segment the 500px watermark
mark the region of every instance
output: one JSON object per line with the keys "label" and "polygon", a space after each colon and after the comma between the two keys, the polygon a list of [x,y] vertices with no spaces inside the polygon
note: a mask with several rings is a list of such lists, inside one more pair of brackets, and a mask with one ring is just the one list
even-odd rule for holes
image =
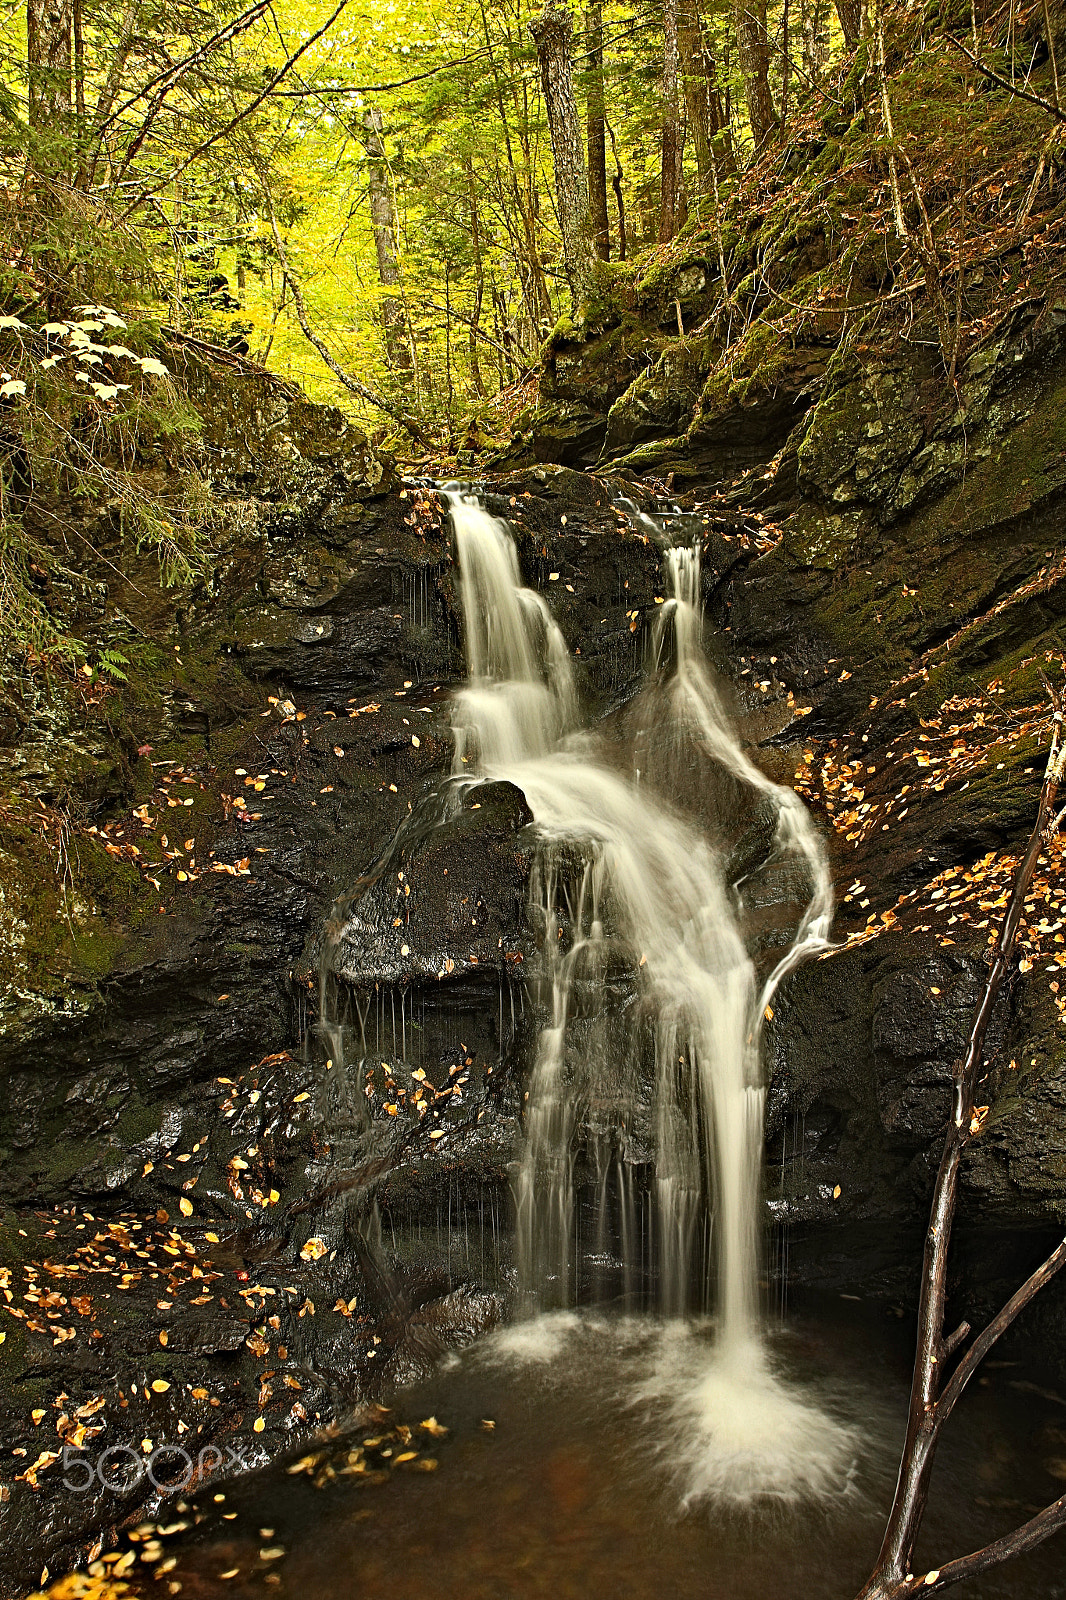
{"label": "500px watermark", "polygon": [[63,1483],[68,1492],[87,1494],[96,1484],[113,1493],[126,1494],[145,1479],[160,1493],[169,1494],[182,1491],[223,1469],[230,1470],[244,1469],[256,1463],[247,1459],[237,1447],[206,1445],[194,1456],[180,1445],[163,1443],[144,1453],[127,1444],[113,1444],[96,1455],[84,1448],[65,1444],[62,1451]]}

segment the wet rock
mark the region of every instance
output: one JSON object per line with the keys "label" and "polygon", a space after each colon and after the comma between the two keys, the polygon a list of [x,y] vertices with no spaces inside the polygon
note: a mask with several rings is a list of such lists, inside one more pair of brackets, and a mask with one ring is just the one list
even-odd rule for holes
{"label": "wet rock", "polygon": [[320,958],[332,973],[357,986],[463,976],[521,961],[530,943],[523,929],[529,850],[520,835],[533,818],[521,792],[508,783],[478,785],[456,794],[460,809],[440,817],[436,796],[430,803],[430,817],[417,817],[396,842],[372,885],[336,904],[327,923]]}
{"label": "wet rock", "polygon": [[[145,572],[94,573],[83,604],[101,628],[130,624],[160,642],[165,664],[93,702],[16,683],[0,703],[0,766],[27,808],[0,854],[0,931],[9,975],[0,1048],[0,1182],[11,1211],[3,1259],[22,1265],[26,1218],[77,1202],[100,1215],[177,1216],[184,1197],[218,1234],[219,1304],[159,1311],[156,1285],[113,1293],[99,1348],[10,1327],[0,1354],[0,1393],[15,1449],[43,1448],[30,1405],[151,1380],[214,1388],[194,1424],[211,1440],[241,1419],[242,1438],[281,1441],[374,1388],[380,1394],[491,1324],[509,1269],[508,1172],[520,1135],[524,1072],[540,1018],[525,978],[535,947],[528,913],[529,811],[510,785],[471,787],[443,808],[437,798],[452,757],[445,696],[462,671],[446,521],[425,488],[399,498],[392,469],[338,413],[326,418],[272,391],[248,399],[243,438],[215,414],[204,443],[227,518],[211,572],[194,594],[157,598]],[[514,453],[528,464],[490,484],[488,506],[514,523],[525,579],[543,592],[575,650],[583,691],[613,732],[638,692],[661,584],[660,549],[615,499],[634,484],[575,469],[608,446],[714,500],[723,517],[705,532],[704,595],[719,657],[756,759],[785,781],[834,752],[868,767],[862,803],[894,804],[889,829],[849,839],[821,794],[817,811],[832,841],[842,940],[944,868],[1018,846],[1033,810],[1032,745],[904,808],[889,764],[896,740],[917,743],[943,702],[1019,681],[1038,700],[1033,659],[1061,646],[1064,585],[1036,577],[1061,551],[1065,440],[1052,336],[1016,327],[965,370],[966,423],[931,403],[930,372],[918,361],[842,371],[822,394],[819,349],[797,352],[763,383],[695,395],[704,358],[662,347],[676,298],[688,320],[715,286],[704,268],[656,287],[654,333],[601,328],[599,353],[565,333],[541,412]],[[769,1212],[788,1243],[793,1281],[909,1296],[950,1081],[983,975],[984,933],[949,946],[930,912],[928,931],[890,931],[799,970],[780,992],[769,1027]],[[959,1298],[976,1303],[1063,1214],[1066,1113],[1061,1025],[1045,973],[1019,974],[998,1008],[990,1038],[989,1120],[966,1165]],[[102,1498],[67,1506],[44,1472],[39,1495],[22,1482],[1,1531],[18,1582],[35,1582],[46,1547],[74,1554],[116,1509]],[[376,1206],[381,1261],[400,1300],[377,1297],[355,1235],[371,1234]],[[297,1389],[267,1397],[263,1435],[249,1432],[279,1344]],[[770,529],[756,540],[724,516],[758,505]],[[130,1435],[152,1437],[152,1401],[129,1408]],[[317,945],[329,917],[329,982],[319,991]],[[62,805],[67,821],[46,834],[28,814]],[[7,1484],[33,1456],[0,1458]],[[122,842],[154,863],[155,887]],[[77,836],[69,877],[58,845]],[[634,1171],[648,1153],[634,1128]]]}

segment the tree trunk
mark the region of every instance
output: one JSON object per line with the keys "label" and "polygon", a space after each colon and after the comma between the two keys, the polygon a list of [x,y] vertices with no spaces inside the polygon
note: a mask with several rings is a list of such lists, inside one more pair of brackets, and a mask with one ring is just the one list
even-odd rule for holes
{"label": "tree trunk", "polygon": [[623,171],[618,154],[616,140],[613,130],[608,122],[607,129],[610,137],[615,169],[612,179],[612,187],[615,197],[618,216],[619,260],[624,262],[627,258],[627,241],[626,218],[623,190]]}
{"label": "tree trunk", "polygon": [[540,17],[529,26],[536,47],[552,146],[556,193],[566,273],[575,307],[588,295],[594,258],[587,183],[578,112],[573,85],[572,48],[573,24],[569,11],[561,8],[552,0],[547,0]]}
{"label": "tree trunk", "polygon": [[506,106],[505,85],[509,92],[509,98],[515,101],[514,84],[498,64],[487,13],[482,0],[480,6],[487,52],[490,61],[515,211],[521,224],[521,235],[514,226],[501,178],[499,189],[501,209],[508,230],[516,245],[516,260],[519,264],[519,277],[530,320],[535,332],[531,352],[536,349],[539,340],[538,323],[549,319],[551,310],[550,296],[542,262],[537,230],[536,189],[530,177],[528,151],[525,171],[521,174],[515,156]]}
{"label": "tree trunk", "polygon": [[835,7],[846,43],[852,49],[861,39],[863,23],[864,0],[834,0]]}
{"label": "tree trunk", "polygon": [[84,188],[86,181],[86,141],[87,131],[85,85],[86,68],[84,38],[84,9],[83,0],[73,0],[72,13],[73,65],[76,158],[75,169],[75,187]]}
{"label": "tree trunk", "polygon": [[804,69],[809,80],[817,87],[821,82],[828,55],[828,36],[823,11],[822,0],[801,0],[801,25],[803,41]]}
{"label": "tree trunk", "polygon": [[93,144],[88,165],[87,183],[92,184],[100,161],[105,156],[112,162],[115,130],[98,133],[94,130],[104,129],[111,114],[121,86],[136,30],[143,0],[128,0],[120,27],[119,36],[104,82],[100,90],[95,110],[87,121],[94,129]]}
{"label": "tree trunk", "polygon": [[735,16],[739,55],[751,128],[756,150],[761,150],[777,124],[777,118],[769,83],[769,58],[765,0],[735,0]]}
{"label": "tree trunk", "polygon": [[380,109],[369,105],[362,116],[364,146],[367,158],[370,211],[381,285],[384,291],[383,319],[388,365],[395,370],[411,370],[411,356],[406,317],[400,292],[401,284],[397,247],[397,219],[383,141],[383,124]]}
{"label": "tree trunk", "polygon": [[468,157],[465,162],[471,215],[471,239],[475,271],[475,296],[468,328],[469,342],[469,358],[472,384],[477,397],[485,397],[486,391],[480,367],[478,341],[484,296],[485,280],[476,184],[472,162]]}
{"label": "tree trunk", "polygon": [[679,52],[678,37],[678,0],[664,0],[663,15],[664,21],[663,94],[661,191],[659,242],[666,242],[677,233],[681,188],[682,145],[678,113]]}
{"label": "tree trunk", "polygon": [[[63,174],[69,169],[72,114],[72,0],[27,0],[26,20],[28,92],[28,122],[33,138],[30,155],[31,165],[52,174]],[[42,151],[42,138],[49,148]]]}
{"label": "tree trunk", "polygon": [[602,0],[588,0],[585,13],[585,34],[587,58],[587,146],[590,214],[594,245],[598,256],[606,260],[610,258],[610,232],[607,201],[605,108],[603,66],[603,37]]}
{"label": "tree trunk", "polygon": [[680,0],[678,11],[678,40],[683,89],[688,125],[692,133],[697,169],[698,191],[702,196],[712,191],[712,163],[717,160],[719,172],[733,170],[732,150],[715,60],[704,40],[696,0]]}

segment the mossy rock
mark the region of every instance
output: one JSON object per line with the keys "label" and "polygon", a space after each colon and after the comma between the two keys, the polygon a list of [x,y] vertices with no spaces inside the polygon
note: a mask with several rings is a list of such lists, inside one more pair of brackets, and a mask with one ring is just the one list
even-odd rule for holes
{"label": "mossy rock", "polygon": [[590,411],[606,411],[628,386],[636,375],[654,361],[663,346],[663,340],[652,330],[631,316],[626,316],[602,335],[589,339],[573,335],[567,322],[561,323],[546,347],[540,389],[544,400],[576,402]]}

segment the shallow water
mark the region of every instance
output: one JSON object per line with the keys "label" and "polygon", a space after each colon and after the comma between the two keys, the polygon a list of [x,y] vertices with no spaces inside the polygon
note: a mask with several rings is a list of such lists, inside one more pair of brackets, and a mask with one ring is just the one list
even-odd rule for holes
{"label": "shallow water", "polygon": [[[166,1549],[179,1560],[166,1576],[184,1596],[297,1595],[303,1600],[352,1595],[490,1600],[531,1596],[607,1596],[643,1600],[683,1594],[721,1600],[849,1600],[873,1561],[892,1488],[905,1411],[909,1353],[901,1326],[860,1305],[833,1301],[773,1332],[763,1368],[725,1373],[709,1325],[564,1311],[504,1330],[455,1357],[431,1379],[396,1396],[390,1415],[366,1419],[329,1443],[310,1476],[278,1464],[227,1491],[225,1502],[202,1496],[203,1522]],[[1061,1492],[1066,1465],[1066,1402],[1023,1365],[993,1367],[962,1404],[941,1450],[918,1571],[988,1542]],[[1051,1600],[1066,1595],[1066,1540],[1061,1533],[1036,1553],[953,1591],[984,1600]],[[385,1441],[356,1453],[356,1474],[329,1477],[367,1438]],[[411,1443],[394,1437],[397,1424],[412,1428]],[[446,1435],[419,1427],[433,1417]]]}

